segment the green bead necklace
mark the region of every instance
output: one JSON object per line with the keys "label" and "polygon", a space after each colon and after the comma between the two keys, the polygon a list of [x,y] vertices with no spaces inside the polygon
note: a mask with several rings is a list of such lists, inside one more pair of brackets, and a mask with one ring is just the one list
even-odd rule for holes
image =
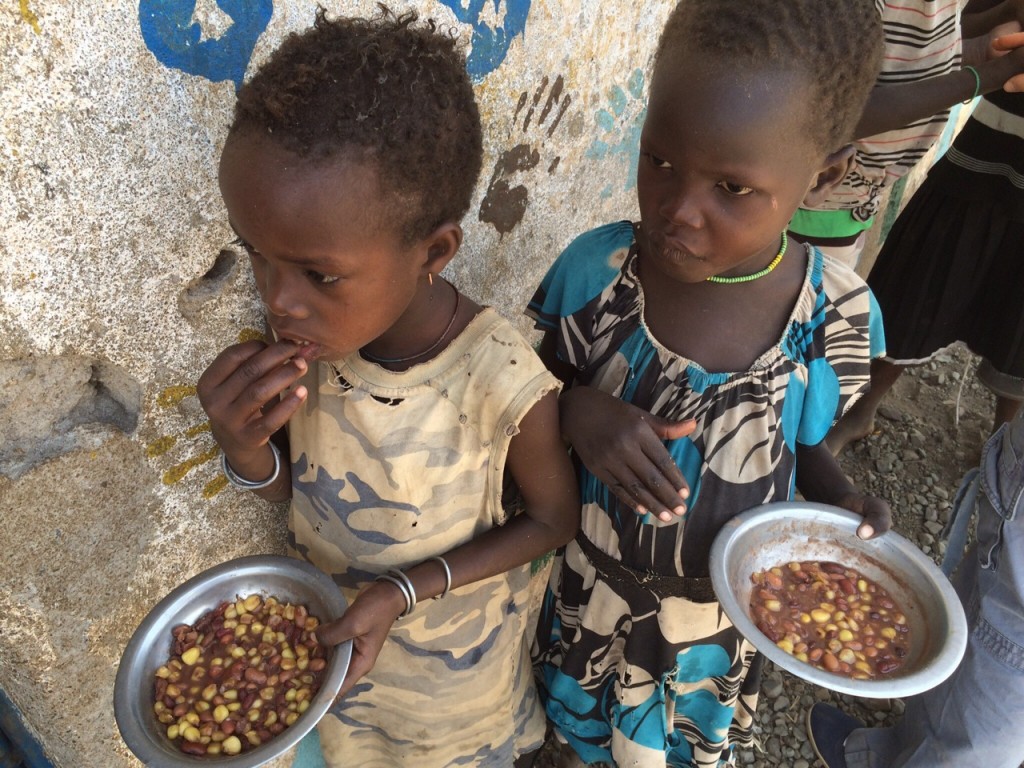
{"label": "green bead necklace", "polygon": [[785,230],[782,235],[781,247],[774,259],[763,269],[755,273],[743,276],[731,277],[723,277],[716,275],[710,276],[705,279],[710,282],[725,284],[743,283],[755,280],[768,274],[774,270],[780,263],[787,248],[788,240]]}

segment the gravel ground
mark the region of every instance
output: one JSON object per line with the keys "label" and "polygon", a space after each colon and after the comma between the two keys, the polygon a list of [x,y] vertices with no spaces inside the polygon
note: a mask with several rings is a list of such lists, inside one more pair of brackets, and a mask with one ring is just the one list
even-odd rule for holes
{"label": "gravel ground", "polygon": [[[993,404],[989,393],[974,377],[976,358],[961,346],[954,346],[926,365],[910,369],[901,377],[881,407],[874,434],[848,447],[839,461],[857,487],[887,500],[893,509],[894,529],[918,544],[924,552],[940,560],[945,547],[938,535],[947,519],[953,497],[963,474],[978,463],[981,448],[989,432]],[[753,749],[739,752],[737,764],[757,768],[809,768],[818,764],[809,745],[804,725],[807,710],[817,701],[829,701],[867,723],[892,724],[904,712],[901,700],[863,700],[837,694],[804,682],[768,662],[763,679],[755,729],[757,742]],[[553,745],[546,746],[535,768],[551,768],[556,764]]]}

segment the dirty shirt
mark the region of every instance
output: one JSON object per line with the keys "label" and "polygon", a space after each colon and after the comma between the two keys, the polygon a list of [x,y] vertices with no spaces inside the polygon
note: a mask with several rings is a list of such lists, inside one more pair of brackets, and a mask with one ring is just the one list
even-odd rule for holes
{"label": "dirty shirt", "polygon": [[[484,309],[455,341],[433,360],[396,373],[353,355],[337,363],[318,362],[302,380],[310,396],[289,424],[293,493],[289,517],[290,550],[332,576],[351,604],[360,588],[388,569],[408,567],[446,552],[507,521],[502,502],[503,479],[509,445],[523,417],[543,395],[559,387],[523,338],[491,309]],[[319,723],[320,737],[327,766],[394,767],[489,766],[507,768],[520,753],[541,746],[546,725],[532,678],[525,635],[531,569],[530,564],[453,590],[442,599],[420,601],[411,615],[395,622],[373,670]]]}

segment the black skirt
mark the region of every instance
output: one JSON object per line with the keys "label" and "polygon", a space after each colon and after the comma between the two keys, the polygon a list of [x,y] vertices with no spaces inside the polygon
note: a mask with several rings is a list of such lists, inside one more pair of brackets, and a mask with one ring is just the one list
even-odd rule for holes
{"label": "black skirt", "polygon": [[898,217],[867,279],[880,305],[886,337],[887,358],[900,364],[921,361],[953,343],[961,340],[975,353],[987,359],[998,372],[1018,378],[1024,377],[1024,227],[1017,195],[1024,197],[1024,190],[1014,189],[1009,196],[978,195],[980,185],[965,185],[965,170],[941,159]]}

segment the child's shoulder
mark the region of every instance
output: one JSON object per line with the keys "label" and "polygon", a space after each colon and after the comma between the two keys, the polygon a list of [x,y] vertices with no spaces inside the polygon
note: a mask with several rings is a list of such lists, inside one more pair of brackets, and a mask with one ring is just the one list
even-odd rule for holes
{"label": "child's shoulder", "polygon": [[625,249],[629,250],[636,238],[633,222],[624,220],[598,226],[584,232],[573,239],[565,249],[564,254],[605,254]]}
{"label": "child's shoulder", "polygon": [[634,225],[629,221],[620,221],[592,229],[577,236],[562,252],[552,266],[549,278],[564,280],[577,284],[581,282],[595,286],[606,286],[621,270],[635,242]]}
{"label": "child's shoulder", "polygon": [[551,329],[557,325],[557,319],[577,311],[601,293],[618,278],[635,242],[634,225],[627,220],[596,227],[576,237],[561,253],[552,265],[527,308],[527,313],[538,321],[538,328]]}
{"label": "child's shoulder", "polygon": [[819,278],[814,282],[820,282],[827,296],[834,297],[865,291],[867,287],[865,280],[856,273],[853,268],[825,254],[815,246],[811,246],[811,256],[814,260],[814,270]]}

